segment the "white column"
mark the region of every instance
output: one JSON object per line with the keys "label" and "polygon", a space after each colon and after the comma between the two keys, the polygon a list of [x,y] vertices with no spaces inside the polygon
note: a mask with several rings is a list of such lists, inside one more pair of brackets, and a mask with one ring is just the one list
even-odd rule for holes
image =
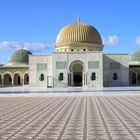
{"label": "white column", "polygon": [[21,80],[21,85],[24,86],[24,77],[22,77]]}
{"label": "white column", "polygon": [[85,85],[87,85],[87,73],[85,73]]}
{"label": "white column", "polygon": [[70,73],[67,74],[68,80],[67,79],[68,82],[68,86],[70,86]]}
{"label": "white column", "polygon": [[73,73],[71,73],[71,86],[74,86],[73,77]]}
{"label": "white column", "polygon": [[83,85],[87,85],[87,73],[85,72],[83,73],[83,77],[82,81]]}
{"label": "white column", "polygon": [[70,77],[69,81],[70,79],[69,83],[70,81],[70,86],[74,85],[73,84],[72,72],[71,74],[71,71],[69,77],[70,75],[69,79]]}
{"label": "white column", "polygon": [[25,80],[23,75],[22,80],[22,84],[24,87],[24,80]]}
{"label": "white column", "polygon": [[11,77],[12,81],[12,86],[14,86],[14,79],[15,78]]}
{"label": "white column", "polygon": [[1,77],[2,83],[3,86],[4,84],[4,79],[5,78]]}
{"label": "white column", "polygon": [[86,85],[85,84],[85,74],[86,73],[82,72],[82,86]]}

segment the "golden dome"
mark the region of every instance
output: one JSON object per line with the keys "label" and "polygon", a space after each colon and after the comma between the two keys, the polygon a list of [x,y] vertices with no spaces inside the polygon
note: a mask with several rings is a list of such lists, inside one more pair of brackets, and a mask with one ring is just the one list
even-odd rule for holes
{"label": "golden dome", "polygon": [[56,42],[56,47],[60,45],[60,44],[74,42],[93,44],[102,45],[102,41],[101,37],[99,33],[93,26],[86,24],[82,22],[78,22],[68,25],[61,29],[58,35]]}

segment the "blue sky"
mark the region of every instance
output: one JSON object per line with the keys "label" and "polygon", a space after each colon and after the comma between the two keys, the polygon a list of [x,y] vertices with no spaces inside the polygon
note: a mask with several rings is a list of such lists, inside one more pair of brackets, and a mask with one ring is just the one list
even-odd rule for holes
{"label": "blue sky", "polygon": [[12,54],[16,49],[21,48],[21,44],[24,44],[24,47],[30,50],[35,54],[48,54],[54,52],[53,46],[55,43],[56,38],[60,29],[66,25],[77,21],[77,14],[80,14],[82,22],[85,22],[92,25],[97,28],[101,35],[104,41],[104,53],[128,53],[130,54],[138,48],[140,47],[140,0],[0,0],[0,63],[6,63],[9,59]]}

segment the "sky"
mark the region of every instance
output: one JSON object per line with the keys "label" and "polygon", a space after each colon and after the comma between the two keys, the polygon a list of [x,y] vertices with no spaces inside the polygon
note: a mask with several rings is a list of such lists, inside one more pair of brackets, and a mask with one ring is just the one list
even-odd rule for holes
{"label": "sky", "polygon": [[34,54],[52,54],[54,51],[54,45],[58,34],[61,28],[69,24],[73,23],[77,21],[77,15],[80,15],[81,21],[94,26],[98,30],[101,35],[104,45],[104,53],[126,53],[131,54],[140,47],[140,0],[0,0],[0,63],[7,63],[11,56],[14,51],[21,48],[22,46],[30,51]]}

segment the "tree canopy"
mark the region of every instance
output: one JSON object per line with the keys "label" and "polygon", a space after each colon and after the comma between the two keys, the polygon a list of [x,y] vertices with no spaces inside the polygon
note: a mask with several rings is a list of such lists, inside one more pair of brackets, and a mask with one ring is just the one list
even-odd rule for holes
{"label": "tree canopy", "polygon": [[130,60],[135,61],[140,61],[140,48],[138,49],[133,53],[132,54],[130,57]]}

